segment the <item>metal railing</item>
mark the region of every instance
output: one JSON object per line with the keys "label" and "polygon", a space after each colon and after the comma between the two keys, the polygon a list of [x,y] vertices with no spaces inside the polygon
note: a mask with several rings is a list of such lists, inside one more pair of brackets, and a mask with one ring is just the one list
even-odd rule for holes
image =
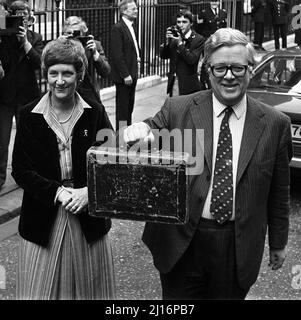
{"label": "metal railing", "polygon": [[[60,36],[63,24],[66,17],[73,15],[81,16],[86,22],[89,29],[89,33],[93,34],[96,39],[101,41],[107,57],[110,59],[110,33],[112,25],[118,21],[119,15],[117,1],[97,1],[93,1],[94,5],[90,7],[84,8],[82,4],[78,4],[76,8],[65,7],[65,1],[45,0],[47,5],[45,5],[44,10],[35,11],[36,21],[33,30],[42,34],[45,43]],[[139,78],[154,75],[165,76],[168,71],[168,61],[160,59],[159,54],[159,48],[165,37],[165,31],[168,26],[174,24],[176,12],[178,11],[179,5],[178,1],[148,0],[137,0],[139,11],[137,22],[138,30],[138,41],[141,48],[141,66],[139,72]],[[223,8],[227,9],[228,17],[228,26],[238,28],[253,39],[253,24],[250,15],[250,4],[251,0],[223,0]],[[208,5],[209,0],[191,2],[188,6],[193,14],[197,14]],[[112,85],[110,78],[104,79],[96,76],[96,81],[100,81],[101,87],[107,87]],[[267,24],[265,32],[265,41],[272,39],[271,25]],[[46,90],[44,82],[40,75],[39,79],[42,92]],[[34,8],[40,2],[33,0],[32,3]],[[69,5],[75,3],[82,3],[79,1],[69,1]],[[292,0],[292,4],[296,2],[300,0]]]}

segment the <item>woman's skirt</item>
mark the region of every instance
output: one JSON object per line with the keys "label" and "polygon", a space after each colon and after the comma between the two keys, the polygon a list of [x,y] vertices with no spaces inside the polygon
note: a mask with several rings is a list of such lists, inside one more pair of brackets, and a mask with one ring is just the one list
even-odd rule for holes
{"label": "woman's skirt", "polygon": [[57,300],[61,299],[68,300],[115,299],[115,284],[112,252],[108,234],[93,244],[88,244],[81,230],[81,227],[77,216],[67,213],[60,205],[49,244],[47,248],[42,247],[31,242],[21,239],[20,243],[17,282],[17,299],[52,300]]}

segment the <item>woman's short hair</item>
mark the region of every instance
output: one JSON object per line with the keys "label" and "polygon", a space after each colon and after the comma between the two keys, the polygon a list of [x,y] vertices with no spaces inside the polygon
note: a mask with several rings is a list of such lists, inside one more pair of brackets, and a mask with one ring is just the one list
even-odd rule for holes
{"label": "woman's short hair", "polygon": [[240,31],[236,29],[230,28],[220,28],[213,34],[209,37],[205,43],[204,54],[204,59],[203,63],[207,65],[209,64],[211,55],[218,49],[225,46],[229,46],[229,47],[237,45],[242,45],[246,47],[248,51],[248,60],[250,65],[254,65],[255,62],[256,52],[252,44],[249,40],[247,36]]}
{"label": "woman's short hair", "polygon": [[42,68],[44,76],[47,78],[47,74],[49,67],[58,64],[70,64],[74,66],[79,79],[83,79],[88,63],[84,49],[80,42],[76,40],[61,37],[48,43],[43,50],[41,59],[42,63]]}
{"label": "woman's short hair", "polygon": [[65,33],[69,27],[76,26],[74,25],[79,26],[80,30],[85,34],[87,33],[88,29],[86,22],[80,17],[78,16],[70,16],[64,21],[63,32],[64,33]]}

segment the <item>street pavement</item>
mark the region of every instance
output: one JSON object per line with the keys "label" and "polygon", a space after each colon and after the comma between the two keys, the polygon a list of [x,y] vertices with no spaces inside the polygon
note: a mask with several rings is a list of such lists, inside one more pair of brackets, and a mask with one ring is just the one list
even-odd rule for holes
{"label": "street pavement", "polygon": [[[113,219],[110,234],[114,256],[117,296],[117,300],[161,300],[161,291],[159,277],[157,272],[153,265],[151,255],[141,240],[144,223],[134,221]],[[277,271],[271,271],[268,267],[268,247],[266,247],[259,277],[247,296],[247,300],[301,300],[301,207],[301,180],[295,179],[292,186],[290,228],[287,259],[282,269]],[[7,182],[5,186],[0,192],[0,300],[15,300],[17,254],[19,239],[17,232],[18,216],[22,195],[22,191],[15,183],[11,175],[11,154],[15,133],[14,127],[11,139]],[[152,77],[140,81],[136,95],[135,106],[133,114],[133,122],[140,121],[155,114],[161,107],[166,97],[166,80],[158,77]],[[115,104],[114,93],[104,89],[102,97],[103,103],[113,125],[115,125]],[[270,48],[271,44],[267,44],[265,48]]]}

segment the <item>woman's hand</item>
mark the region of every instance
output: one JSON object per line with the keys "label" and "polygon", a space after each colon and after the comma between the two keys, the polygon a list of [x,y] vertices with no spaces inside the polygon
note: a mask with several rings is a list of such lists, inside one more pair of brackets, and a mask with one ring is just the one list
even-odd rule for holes
{"label": "woman's hand", "polygon": [[59,193],[57,200],[59,202],[61,202],[62,206],[62,207],[66,207],[68,204],[72,199],[71,192],[67,191],[66,188],[62,188],[64,189]]}
{"label": "woman's hand", "polygon": [[88,193],[87,186],[83,188],[76,189],[70,188],[64,188],[71,194],[71,198],[70,202],[66,205],[65,210],[73,214],[77,214],[79,213],[87,207],[88,203]]}

